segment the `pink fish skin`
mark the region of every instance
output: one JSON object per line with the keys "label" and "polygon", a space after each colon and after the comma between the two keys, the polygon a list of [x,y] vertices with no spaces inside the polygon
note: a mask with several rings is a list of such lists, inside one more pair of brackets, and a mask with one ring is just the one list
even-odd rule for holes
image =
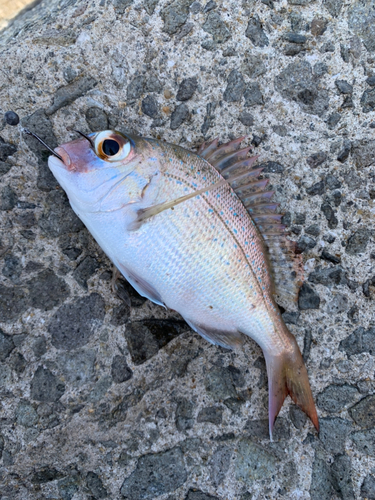
{"label": "pink fish skin", "polygon": [[274,298],[275,288],[270,266],[268,248],[282,230],[280,215],[270,213],[277,207],[268,200],[273,193],[264,191],[267,182],[258,179],[259,170],[251,168],[256,158],[247,158],[249,148],[239,149],[242,138],[220,146],[215,142],[202,146],[197,154],[167,143],[112,131],[103,131],[62,145],[55,150],[64,161],[53,156],[49,157],[49,167],[67,194],[73,209],[117,268],[139,293],[156,303],[178,311],[192,328],[210,342],[229,348],[240,348],[247,335],[260,345],[265,355],[269,384],[269,426],[271,439],[273,424],[288,393],[310,418],[318,430],[319,424],[306,369],[296,340],[286,327]]}

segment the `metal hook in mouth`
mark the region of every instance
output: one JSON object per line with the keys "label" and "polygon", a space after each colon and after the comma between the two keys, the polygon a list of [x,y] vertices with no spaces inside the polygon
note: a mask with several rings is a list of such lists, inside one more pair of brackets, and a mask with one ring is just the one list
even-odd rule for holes
{"label": "metal hook in mouth", "polygon": [[74,130],[75,132],[79,134],[83,137],[89,141],[93,149],[95,149],[94,143],[93,142],[91,138],[80,131],[76,130]]}
{"label": "metal hook in mouth", "polygon": [[58,154],[50,147],[39,137],[34,133],[28,130],[29,129],[24,129],[23,132],[33,137],[39,141],[42,145],[61,161],[64,163],[64,161],[62,157]]}

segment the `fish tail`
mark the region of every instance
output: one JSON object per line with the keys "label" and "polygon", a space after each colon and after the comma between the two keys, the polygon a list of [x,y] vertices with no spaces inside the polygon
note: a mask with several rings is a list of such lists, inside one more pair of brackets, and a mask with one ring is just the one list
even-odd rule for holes
{"label": "fish tail", "polygon": [[319,422],[311,390],[307,372],[302,356],[297,343],[293,336],[288,332],[290,343],[287,349],[280,354],[274,355],[270,353],[265,353],[268,379],[269,395],[269,429],[271,441],[272,441],[272,431],[277,416],[288,393],[292,399],[306,414],[311,420],[317,430],[319,431]]}

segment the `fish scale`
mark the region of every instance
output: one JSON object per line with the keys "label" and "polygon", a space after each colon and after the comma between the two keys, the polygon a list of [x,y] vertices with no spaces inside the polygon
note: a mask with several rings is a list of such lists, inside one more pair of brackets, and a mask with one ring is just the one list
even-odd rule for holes
{"label": "fish scale", "polygon": [[[268,182],[257,179],[261,169],[250,169],[256,158],[247,158],[249,148],[240,149],[241,138],[218,147],[218,140],[200,146],[199,155],[170,144],[111,131],[103,131],[55,148],[58,156],[49,158],[50,168],[68,195],[72,208],[82,220],[102,248],[128,281],[144,296],[157,303],[178,311],[192,328],[212,343],[231,348],[240,348],[246,336],[253,338],[262,348],[266,359],[269,387],[269,419],[271,436],[275,419],[288,393],[310,417],[318,429],[318,420],[305,367],[298,345],[284,323],[274,299],[274,285],[269,259],[272,258],[273,272],[280,266],[276,284],[290,295],[296,294],[296,284],[289,286],[288,273],[301,262],[293,256],[291,244],[281,237],[283,230],[279,215],[272,214],[277,205],[268,203],[272,192],[263,190]],[[256,224],[248,212],[254,213]]]}

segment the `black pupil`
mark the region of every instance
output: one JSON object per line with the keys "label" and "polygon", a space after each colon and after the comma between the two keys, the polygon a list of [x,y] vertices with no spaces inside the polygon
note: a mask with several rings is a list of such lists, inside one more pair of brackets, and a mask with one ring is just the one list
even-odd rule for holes
{"label": "black pupil", "polygon": [[105,155],[108,156],[113,156],[117,154],[120,148],[118,143],[114,140],[113,140],[107,139],[109,140],[105,140],[102,145],[102,149]]}

